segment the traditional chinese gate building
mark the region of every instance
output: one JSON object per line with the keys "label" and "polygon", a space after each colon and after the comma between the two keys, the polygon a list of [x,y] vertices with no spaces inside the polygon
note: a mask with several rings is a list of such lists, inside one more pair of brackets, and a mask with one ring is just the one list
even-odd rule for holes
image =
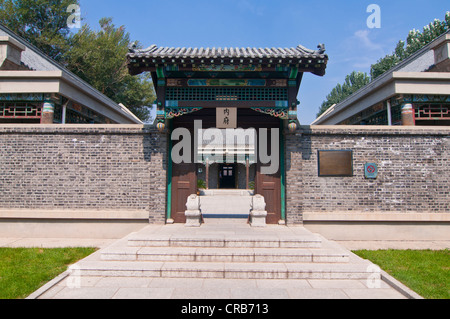
{"label": "traditional chinese gate building", "polygon": [[[170,137],[177,128],[187,129],[191,134],[192,155],[190,161],[175,163],[171,157],[172,150],[178,144],[169,137],[168,155],[167,219],[172,219],[177,223],[185,222],[186,201],[189,195],[197,193],[198,188],[254,189],[255,194],[263,195],[266,201],[268,214],[267,222],[273,224],[286,219],[285,194],[285,134],[296,129],[298,125],[297,108],[299,104],[297,98],[304,73],[309,72],[319,76],[324,76],[328,58],[322,45],[315,51],[299,46],[292,48],[176,48],[158,47],[154,45],[142,51],[131,47],[129,55],[129,71],[133,76],[150,71],[157,95],[157,126],[160,131],[165,131]],[[236,129],[268,129],[267,141],[272,141],[271,128],[279,131],[279,168],[274,174],[266,175],[261,172],[264,166],[255,150],[255,145],[249,142],[244,145],[235,145],[230,148],[215,148],[215,160],[206,155],[208,143],[203,144],[194,138],[199,129],[194,122],[201,119],[201,128]]]}

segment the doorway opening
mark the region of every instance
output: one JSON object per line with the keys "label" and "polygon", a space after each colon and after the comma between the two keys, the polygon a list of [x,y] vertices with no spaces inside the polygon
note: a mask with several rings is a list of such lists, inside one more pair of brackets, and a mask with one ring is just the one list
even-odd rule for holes
{"label": "doorway opening", "polygon": [[236,164],[221,164],[219,167],[219,188],[222,189],[236,189],[236,184],[237,168]]}

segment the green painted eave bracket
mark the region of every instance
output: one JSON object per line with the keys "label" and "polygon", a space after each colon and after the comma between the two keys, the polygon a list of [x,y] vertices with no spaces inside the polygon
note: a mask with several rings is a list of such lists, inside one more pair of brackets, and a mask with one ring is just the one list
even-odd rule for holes
{"label": "green painted eave bracket", "polygon": [[165,76],[164,67],[158,66],[156,69],[157,77],[162,79],[166,77]]}
{"label": "green painted eave bracket", "polygon": [[298,73],[298,68],[296,67],[292,67],[290,71],[289,78],[289,79],[293,80],[291,79],[297,79]]}

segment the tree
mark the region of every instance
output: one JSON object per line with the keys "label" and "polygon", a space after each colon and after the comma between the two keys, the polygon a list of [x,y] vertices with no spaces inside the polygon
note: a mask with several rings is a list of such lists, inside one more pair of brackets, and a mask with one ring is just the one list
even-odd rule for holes
{"label": "tree", "polygon": [[440,21],[439,19],[435,19],[432,23],[424,27],[422,32],[414,29],[410,31],[405,42],[403,41],[399,41],[394,52],[381,59],[375,64],[371,66],[371,75],[373,80],[389,70],[393,67],[419,50],[450,29],[450,12],[446,12],[444,21]]}
{"label": "tree", "polygon": [[0,23],[4,24],[13,31],[27,40],[38,48],[50,57],[60,62],[63,54],[68,48],[68,41],[70,30],[67,21],[71,13],[66,11],[70,4],[79,4],[79,0],[0,0]]}
{"label": "tree", "polygon": [[79,32],[72,34],[68,23],[68,19],[72,13],[68,9],[71,4],[79,4],[79,0],[0,0],[0,21],[14,32],[26,39],[51,58],[60,63],[117,103],[122,103],[126,106],[138,117],[144,121],[150,121],[150,110],[146,107],[151,105],[155,99],[151,80],[149,75],[134,76],[128,75],[126,55],[130,41],[130,37],[123,26],[116,28],[112,23],[112,19],[106,18],[100,20],[101,31],[93,31],[88,25],[84,25]]}
{"label": "tree", "polygon": [[447,12],[444,21],[436,19],[424,28],[422,32],[414,29],[410,31],[405,42],[399,41],[393,53],[385,56],[371,66],[370,77],[367,74],[353,71],[352,74],[348,75],[343,85],[339,84],[333,89],[322,104],[317,115],[318,117],[333,105],[341,102],[346,98],[361,88],[391,69],[399,63],[407,58],[450,29],[450,12]]}
{"label": "tree", "polygon": [[370,71],[372,80],[373,79],[375,79],[398,64],[401,60],[396,54],[391,54],[393,55],[388,55],[381,59],[375,64],[371,66],[371,71]]}
{"label": "tree", "polygon": [[341,102],[356,91],[370,83],[370,78],[366,73],[353,71],[350,75],[347,75],[343,84],[338,84],[330,93],[322,104],[317,117],[321,115],[333,105]]}
{"label": "tree", "polygon": [[135,76],[127,75],[123,82],[123,88],[115,96],[115,100],[127,106],[138,118],[147,123],[153,120],[151,116],[149,107],[155,102],[156,98],[154,91],[152,80],[150,74],[140,74],[142,75]]}
{"label": "tree", "polygon": [[79,32],[72,36],[70,40],[71,48],[64,56],[68,69],[89,83],[101,92],[113,100],[118,103],[122,103],[127,107],[137,116],[144,121],[150,121],[150,111],[147,106],[150,106],[156,99],[153,90],[151,79],[149,75],[131,76],[128,72],[126,56],[130,42],[130,36],[125,30],[125,26],[116,27],[112,22],[112,18],[104,18],[100,20],[100,31],[92,30],[86,23]]}

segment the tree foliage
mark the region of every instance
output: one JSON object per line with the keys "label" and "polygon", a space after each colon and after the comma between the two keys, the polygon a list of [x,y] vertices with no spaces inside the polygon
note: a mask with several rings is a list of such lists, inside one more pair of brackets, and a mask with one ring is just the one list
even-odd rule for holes
{"label": "tree foliage", "polygon": [[406,41],[399,41],[394,52],[391,54],[384,57],[371,67],[371,76],[373,80],[389,70],[396,65],[424,47],[438,37],[449,30],[450,30],[450,12],[446,12],[444,21],[440,21],[439,19],[435,19],[432,23],[424,27],[422,32],[415,29],[411,30],[408,35]]}
{"label": "tree foliage", "polygon": [[34,45],[50,57],[61,62],[62,55],[64,51],[68,50],[68,41],[70,30],[67,24],[67,20],[71,13],[67,12],[68,6],[72,4],[79,4],[79,0],[0,0],[0,22],[25,39]]}
{"label": "tree foliage", "polygon": [[391,69],[398,64],[409,57],[416,52],[450,29],[450,12],[447,12],[443,21],[436,19],[424,28],[422,32],[414,29],[409,32],[406,41],[399,41],[393,53],[387,55],[371,66],[370,77],[365,73],[354,71],[346,77],[344,84],[338,84],[330,93],[322,104],[317,117],[322,114],[333,105],[341,102],[358,90]]}
{"label": "tree foliage", "polygon": [[112,18],[104,18],[100,20],[100,30],[96,31],[86,24],[76,33],[72,33],[67,21],[71,13],[67,10],[70,4],[79,4],[79,0],[0,0],[0,23],[2,23],[34,45],[47,55],[62,64],[68,69],[117,103],[122,103],[143,121],[150,121],[150,111],[148,107],[156,100],[150,75],[132,76],[128,74],[126,55],[128,51],[128,46],[131,42],[129,33],[125,32],[125,26],[116,27],[112,22]]}
{"label": "tree foliage", "polygon": [[370,78],[367,73],[354,71],[349,75],[347,75],[345,80],[343,84],[338,84],[330,93],[327,97],[327,100],[323,102],[319,112],[317,116],[321,115],[333,105],[339,103],[352,94],[369,83],[370,83]]}
{"label": "tree foliage", "polygon": [[150,121],[150,112],[148,108],[155,100],[151,79],[149,75],[131,76],[128,72],[126,56],[130,42],[130,35],[125,30],[124,26],[116,27],[112,22],[112,18],[104,18],[100,20],[100,31],[92,30],[89,25],[84,25],[81,30],[70,38],[71,50],[67,51],[64,57],[68,67],[71,71],[95,87],[104,94],[112,99],[117,103],[121,103],[128,107],[136,116],[145,121]]}

